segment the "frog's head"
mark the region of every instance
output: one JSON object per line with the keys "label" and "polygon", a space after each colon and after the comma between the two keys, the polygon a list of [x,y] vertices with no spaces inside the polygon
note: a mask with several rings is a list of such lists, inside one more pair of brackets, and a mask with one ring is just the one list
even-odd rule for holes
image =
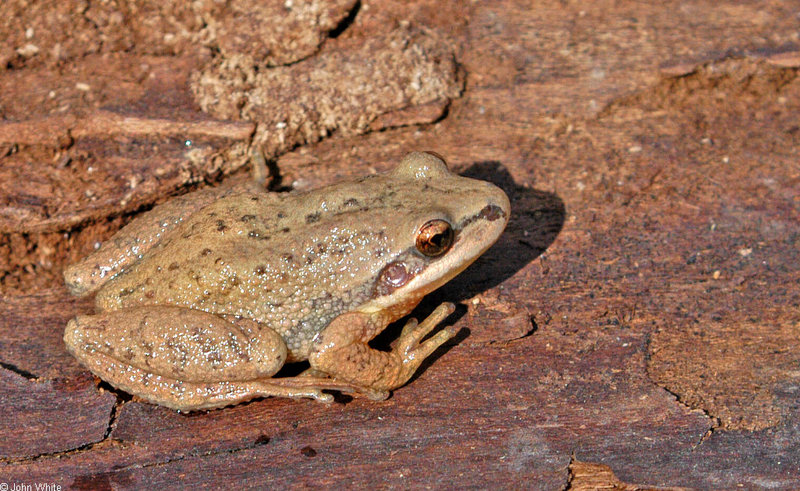
{"label": "frog's head", "polygon": [[444,284],[466,268],[496,241],[506,226],[510,212],[509,200],[501,189],[490,183],[460,176],[450,171],[444,161],[433,153],[415,152],[407,155],[392,171],[385,175],[387,194],[397,196],[395,226],[392,231],[395,241],[395,252],[376,277],[372,298],[367,308],[396,310],[401,315],[412,308],[426,294]]}

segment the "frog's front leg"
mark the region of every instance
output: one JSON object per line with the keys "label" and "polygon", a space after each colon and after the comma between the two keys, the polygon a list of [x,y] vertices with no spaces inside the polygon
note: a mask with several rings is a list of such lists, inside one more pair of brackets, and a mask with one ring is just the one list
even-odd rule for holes
{"label": "frog's front leg", "polygon": [[326,373],[336,380],[379,391],[388,391],[404,385],[413,375],[424,360],[440,346],[455,335],[455,331],[451,326],[442,330],[423,343],[419,342],[443,320],[454,311],[454,304],[444,303],[419,325],[415,319],[411,319],[404,328],[392,351],[386,352],[371,349],[367,343],[386,326],[382,324],[381,315],[353,312],[341,315],[332,321],[315,341],[309,359],[312,369]]}
{"label": "frog's front leg", "polygon": [[333,399],[313,383],[288,384],[274,383],[271,377],[282,367],[287,355],[286,345],[277,333],[265,326],[249,320],[239,320],[234,323],[218,316],[201,311],[171,306],[145,306],[137,308],[76,317],[68,323],[64,339],[69,351],[95,374],[112,385],[143,399],[176,409],[193,410],[225,406],[261,396],[305,397],[328,402]]}

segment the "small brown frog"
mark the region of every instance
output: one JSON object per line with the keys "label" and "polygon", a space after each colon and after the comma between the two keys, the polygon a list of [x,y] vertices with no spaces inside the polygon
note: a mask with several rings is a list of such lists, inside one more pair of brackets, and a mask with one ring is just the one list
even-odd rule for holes
{"label": "small brown frog", "polygon": [[[390,353],[373,349],[367,343],[392,322],[409,313],[424,296],[461,272],[497,240],[509,219],[509,202],[502,190],[489,183],[456,175],[435,155],[417,152],[409,154],[392,171],[303,193],[273,194],[254,189],[216,193],[203,189],[158,206],[130,223],[90,256],[65,271],[66,284],[76,296],[96,292],[96,315],[79,315],[67,324],[64,340],[69,351],[99,377],[118,388],[152,402],[184,411],[225,406],[261,396],[307,397],[326,402],[332,401],[331,389],[379,400],[388,397],[389,391],[405,384],[426,357],[455,334],[452,328],[444,328],[423,343],[419,342],[453,311],[453,304],[444,303],[422,322],[409,321]],[[311,368],[295,377],[273,377],[286,362],[308,360]]]}

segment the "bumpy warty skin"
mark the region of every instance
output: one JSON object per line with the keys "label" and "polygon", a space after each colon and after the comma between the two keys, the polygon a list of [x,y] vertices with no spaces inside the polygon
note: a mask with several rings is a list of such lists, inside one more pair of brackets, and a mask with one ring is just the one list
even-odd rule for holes
{"label": "bumpy warty skin", "polygon": [[[205,191],[168,202],[136,220],[82,262],[69,268],[64,275],[70,290],[83,295],[96,291],[96,315],[80,315],[68,324],[65,340],[69,350],[97,375],[149,400],[179,409],[215,407],[261,395],[330,399],[321,390],[350,390],[381,399],[393,388],[402,385],[431,351],[455,334],[449,328],[421,344],[422,338],[453,309],[451,305],[440,308],[422,330],[403,330],[402,353],[383,353],[369,349],[366,343],[386,326],[411,311],[425,295],[457,275],[497,240],[509,219],[509,200],[500,189],[486,182],[462,177],[448,170],[443,161],[428,153],[411,153],[392,171],[303,193],[274,195],[252,187],[216,194]],[[271,379],[285,361],[308,360],[326,368],[322,378]],[[425,235],[430,230],[447,233]]]}
{"label": "bumpy warty skin", "polygon": [[100,291],[95,301],[99,311],[124,309],[139,305],[177,305],[219,314],[228,314],[252,319],[270,326],[286,340],[292,359],[302,359],[312,338],[334,318],[344,312],[356,309],[372,297],[377,277],[384,266],[405,254],[421,262],[435,262],[413,252],[415,230],[430,217],[444,217],[457,224],[479,214],[486,205],[481,199],[491,188],[488,183],[461,177],[446,170],[428,179],[417,179],[415,174],[398,172],[371,177],[277,200],[262,200],[259,194],[250,193],[226,197],[207,206],[177,227],[143,259]]}

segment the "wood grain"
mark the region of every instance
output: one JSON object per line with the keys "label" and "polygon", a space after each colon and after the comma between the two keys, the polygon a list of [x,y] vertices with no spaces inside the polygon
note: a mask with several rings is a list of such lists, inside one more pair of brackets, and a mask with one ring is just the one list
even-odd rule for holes
{"label": "wood grain", "polygon": [[[196,11],[214,21],[206,24],[172,14],[165,1],[150,25],[123,14],[124,35],[110,38],[105,24],[73,17],[74,36],[86,45],[64,44],[62,56],[53,51],[60,35],[49,36],[40,5],[18,0],[14,11],[33,32],[1,22],[0,115],[0,391],[4,412],[0,475],[8,483],[54,482],[70,488],[229,485],[253,487],[497,487],[545,489],[800,488],[800,415],[797,403],[800,350],[800,89],[796,2],[570,2],[342,1],[321,22],[300,23],[309,29],[295,51],[259,61],[243,51],[225,11]],[[459,173],[495,182],[510,194],[513,216],[502,239],[468,270],[427,298],[414,314],[421,318],[444,300],[459,304],[451,321],[460,334],[433,356],[411,382],[382,403],[340,397],[332,406],[268,398],[221,410],[185,415],[147,404],[97,384],[63,349],[61,338],[66,319],[91,309],[91,301],[70,300],[61,284],[60,272],[146,207],[189,189],[239,179],[258,125],[291,102],[238,101],[259,110],[206,114],[190,84],[204,71],[242,63],[264,80],[266,70],[288,75],[298,101],[319,101],[319,86],[296,74],[322,73],[336,81],[337,63],[353,63],[393,32],[424,33],[425,70],[458,89],[390,102],[391,94],[410,94],[412,66],[378,70],[370,85],[385,94],[362,109],[346,97],[356,77],[324,93],[333,113],[305,103],[302,125],[323,129],[322,114],[335,114],[348,128],[310,137],[286,134],[285,145],[272,145],[270,190],[302,190],[387,169],[409,150],[435,150]],[[206,25],[219,25],[220,44],[195,47],[187,41]],[[174,25],[188,26],[180,42],[167,49],[161,44]],[[400,332],[396,325],[377,340],[386,345]],[[247,80],[230,79],[248,98]],[[55,19],[72,11],[51,7]]]}

